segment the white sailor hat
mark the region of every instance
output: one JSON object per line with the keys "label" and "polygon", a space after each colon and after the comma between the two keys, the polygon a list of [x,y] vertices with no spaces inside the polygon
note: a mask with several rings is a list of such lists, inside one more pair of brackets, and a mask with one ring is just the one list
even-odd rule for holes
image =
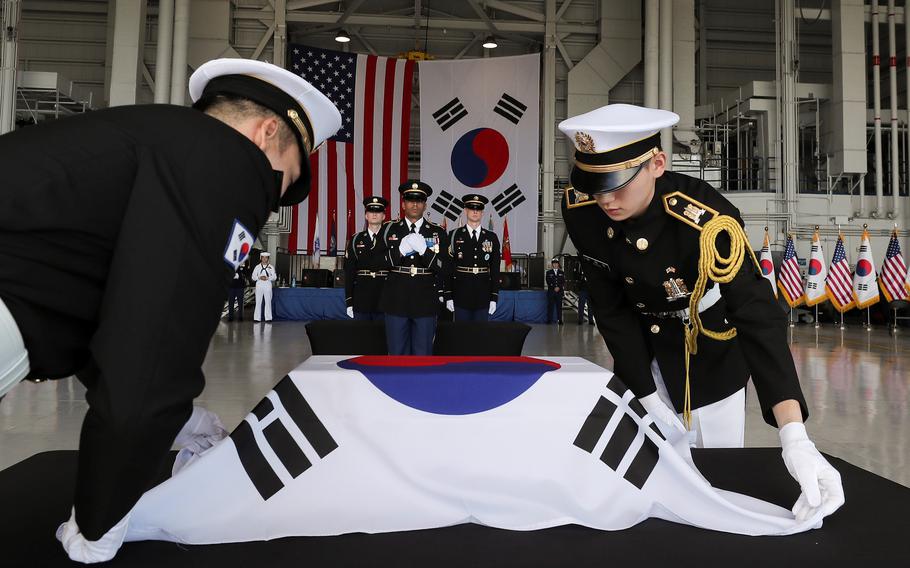
{"label": "white sailor hat", "polygon": [[571,173],[571,182],[575,188],[589,194],[605,193],[619,190],[630,182],[640,172],[641,166],[660,151],[660,130],[675,125],[679,120],[679,115],[669,111],[624,104],[612,104],[562,121],[557,127],[573,142],[576,149],[575,164]]}
{"label": "white sailor hat", "polygon": [[266,251],[262,251],[260,254],[260,257],[270,257],[270,252]]}
{"label": "white sailor hat", "polygon": [[309,155],[326,140],[335,134],[341,125],[341,115],[333,103],[317,89],[298,75],[269,63],[254,60],[231,58],[223,58],[209,61],[200,66],[191,76],[189,82],[189,92],[194,104],[214,95],[233,95],[248,99],[272,110],[290,126],[297,139],[301,152],[301,175],[287,190],[280,200],[280,205],[294,205],[304,200],[309,192],[310,176]]}

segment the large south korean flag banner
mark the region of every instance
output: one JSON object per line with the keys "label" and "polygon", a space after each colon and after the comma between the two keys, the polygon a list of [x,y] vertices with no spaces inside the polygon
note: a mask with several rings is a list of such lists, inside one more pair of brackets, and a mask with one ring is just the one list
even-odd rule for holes
{"label": "large south korean flag banner", "polygon": [[431,220],[441,223],[447,217],[449,227],[459,219],[463,205],[460,198],[467,193],[480,193],[491,200],[486,208],[484,223],[492,216],[495,230],[501,236],[504,219],[508,215],[512,252],[537,252],[537,217],[539,125],[539,54],[522,56],[456,61],[419,62],[420,99],[421,179],[435,188],[427,210]]}

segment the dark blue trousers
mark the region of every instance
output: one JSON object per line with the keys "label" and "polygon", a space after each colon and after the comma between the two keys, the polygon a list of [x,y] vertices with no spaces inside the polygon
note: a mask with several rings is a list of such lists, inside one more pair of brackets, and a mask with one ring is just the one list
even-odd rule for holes
{"label": "dark blue trousers", "polygon": [[436,324],[436,316],[412,318],[387,314],[384,318],[389,355],[432,355]]}
{"label": "dark blue trousers", "polygon": [[547,290],[547,323],[551,323],[554,321],[562,322],[562,306],[563,294]]}
{"label": "dark blue trousers", "polygon": [[488,321],[489,319],[488,308],[474,309],[459,308],[456,304],[454,314],[454,321]]}
{"label": "dark blue trousers", "polygon": [[361,321],[365,321],[384,320],[384,313],[380,312],[362,312],[354,311],[354,320]]}
{"label": "dark blue trousers", "polygon": [[243,321],[244,296],[245,290],[244,288],[229,288],[228,305],[228,320],[234,320],[234,307],[236,302],[238,306],[239,316],[238,320]]}
{"label": "dark blue trousers", "polygon": [[578,324],[581,325],[584,321],[585,307],[587,304],[588,310],[588,323],[593,326],[595,323],[593,311],[590,304],[587,291],[578,291]]}

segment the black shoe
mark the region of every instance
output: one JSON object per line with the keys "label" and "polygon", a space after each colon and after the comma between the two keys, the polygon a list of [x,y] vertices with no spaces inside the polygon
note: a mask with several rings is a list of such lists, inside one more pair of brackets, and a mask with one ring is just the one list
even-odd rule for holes
{"label": "black shoe", "polygon": [[564,323],[564,322],[560,320],[559,322],[558,320],[558,325],[563,325]]}
{"label": "black shoe", "polygon": [[231,317],[227,318],[228,323],[229,322],[232,322],[233,320],[233,318],[229,318]]}

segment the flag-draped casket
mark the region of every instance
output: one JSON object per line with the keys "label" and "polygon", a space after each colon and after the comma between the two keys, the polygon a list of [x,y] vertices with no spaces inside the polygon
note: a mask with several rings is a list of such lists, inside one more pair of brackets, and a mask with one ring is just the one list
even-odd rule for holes
{"label": "flag-draped casket", "polygon": [[822,525],[819,516],[798,524],[789,511],[757,499],[712,488],[692,465],[685,438],[653,423],[631,392],[610,372],[579,358],[483,357],[353,357],[319,356],[311,358],[276,385],[229,437],[178,471],[171,479],[148,492],[133,510],[127,540],[159,539],[196,544],[262,540],[290,536],[414,530],[471,522],[512,530],[531,530],[573,523],[606,530],[624,529],[651,516],[720,531],[754,535],[795,533]]}

